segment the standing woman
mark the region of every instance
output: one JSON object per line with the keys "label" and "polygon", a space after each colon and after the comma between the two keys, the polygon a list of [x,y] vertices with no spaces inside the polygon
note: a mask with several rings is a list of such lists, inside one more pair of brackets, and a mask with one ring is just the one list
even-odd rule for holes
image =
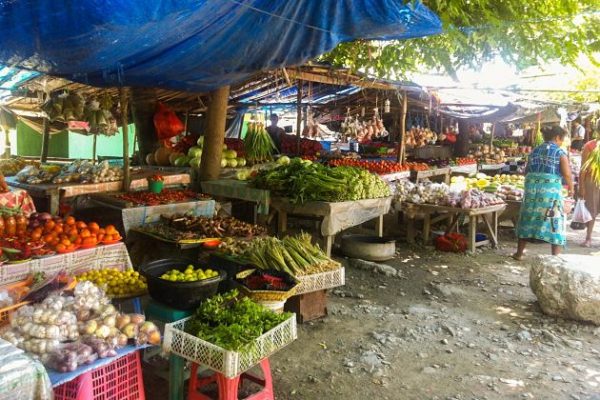
{"label": "standing woman", "polygon": [[553,255],[559,255],[562,248],[566,243],[566,217],[563,210],[563,180],[567,183],[569,196],[573,194],[573,183],[567,153],[560,148],[567,133],[557,125],[543,129],[545,143],[535,148],[529,156],[526,168],[525,192],[520,212],[517,230],[518,240],[518,246],[517,251],[513,256],[517,261],[522,259],[527,242],[545,242],[551,244],[551,251]]}
{"label": "standing woman", "polygon": [[579,184],[579,191],[581,198],[585,199],[585,204],[593,219],[587,223],[587,228],[585,241],[582,244],[583,247],[591,247],[592,241],[592,236],[595,220],[600,210],[600,183],[595,180],[591,165],[586,165],[592,156],[592,152],[600,150],[596,150],[598,147],[598,139],[595,139],[588,142],[583,146]]}

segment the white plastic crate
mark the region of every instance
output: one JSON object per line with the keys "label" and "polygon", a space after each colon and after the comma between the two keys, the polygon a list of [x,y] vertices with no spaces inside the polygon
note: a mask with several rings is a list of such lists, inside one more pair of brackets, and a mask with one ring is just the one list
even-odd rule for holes
{"label": "white plastic crate", "polygon": [[243,352],[229,351],[185,332],[185,325],[189,318],[165,325],[163,348],[166,352],[171,352],[193,362],[206,366],[215,371],[221,373],[228,378],[232,378],[248,370],[259,362],[297,339],[296,315],[292,315],[289,319],[257,338],[254,343],[251,351]]}
{"label": "white plastic crate", "polygon": [[345,271],[344,267],[340,267],[340,268],[333,270],[320,273],[302,276],[297,277],[300,282],[296,290],[296,295],[298,295],[332,288],[342,286],[345,284]]}

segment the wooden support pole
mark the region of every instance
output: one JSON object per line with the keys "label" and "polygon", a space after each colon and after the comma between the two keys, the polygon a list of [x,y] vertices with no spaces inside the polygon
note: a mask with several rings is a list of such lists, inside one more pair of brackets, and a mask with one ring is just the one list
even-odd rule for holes
{"label": "wooden support pole", "polygon": [[402,101],[401,116],[400,120],[401,130],[401,137],[399,142],[398,151],[398,162],[401,164],[405,162],[406,136],[406,120],[408,104],[407,99],[407,93],[403,91]]}
{"label": "wooden support pole", "polygon": [[93,146],[92,159],[92,163],[94,163],[95,165],[97,158],[97,135],[95,132],[93,135]]}
{"label": "wooden support pole", "polygon": [[41,163],[45,163],[47,160],[49,151],[50,129],[50,122],[47,118],[43,118],[42,135],[42,142],[41,155],[40,159]]}
{"label": "wooden support pole", "polygon": [[215,90],[210,93],[210,102],[208,106],[206,121],[206,129],[204,145],[204,151],[202,152],[200,170],[200,180],[202,181],[218,179],[221,171],[221,162],[224,140],[228,100],[229,100],[230,86],[225,86]]}
{"label": "wooden support pole", "polygon": [[490,149],[493,149],[493,144],[495,133],[496,124],[495,121],[492,125],[490,139]]}
{"label": "wooden support pole", "polygon": [[298,79],[297,84],[297,120],[296,127],[297,143],[296,154],[300,157],[300,147],[301,135],[302,113],[302,101],[303,81]]}
{"label": "wooden support pole", "polygon": [[128,115],[129,97],[128,99],[129,92],[127,88],[120,87],[119,90],[120,100],[121,116],[121,120],[123,139],[123,191],[129,191],[130,185],[129,148]]}

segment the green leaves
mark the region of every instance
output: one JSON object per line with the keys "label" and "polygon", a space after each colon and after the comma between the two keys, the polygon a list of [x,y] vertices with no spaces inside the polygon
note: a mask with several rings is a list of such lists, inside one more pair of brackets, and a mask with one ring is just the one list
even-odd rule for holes
{"label": "green leaves", "polygon": [[556,60],[566,64],[575,65],[580,54],[593,58],[593,52],[600,48],[597,28],[600,24],[600,16],[590,12],[597,11],[597,0],[503,0],[424,0],[425,4],[440,16],[444,26],[444,33],[440,35],[403,41],[394,41],[376,45],[368,40],[341,44],[321,58],[330,62],[384,77],[397,76],[422,69],[440,69],[452,74],[460,67],[475,67],[497,55],[520,68]]}

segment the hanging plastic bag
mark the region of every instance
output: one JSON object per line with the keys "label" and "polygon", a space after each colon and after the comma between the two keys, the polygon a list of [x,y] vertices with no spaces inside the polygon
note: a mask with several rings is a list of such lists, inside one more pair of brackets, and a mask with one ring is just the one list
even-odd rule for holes
{"label": "hanging plastic bag", "polygon": [[175,113],[163,104],[159,102],[157,105],[157,109],[153,119],[155,129],[159,140],[164,140],[178,135],[184,131],[184,126],[182,122]]}
{"label": "hanging plastic bag", "polygon": [[467,245],[466,239],[464,235],[457,233],[449,233],[442,236],[437,237],[435,241],[435,246],[438,251],[461,253],[466,251]]}
{"label": "hanging plastic bag", "polygon": [[585,200],[579,199],[576,203],[575,208],[573,213],[572,222],[575,222],[585,224],[593,219],[590,213],[587,209],[585,205]]}

